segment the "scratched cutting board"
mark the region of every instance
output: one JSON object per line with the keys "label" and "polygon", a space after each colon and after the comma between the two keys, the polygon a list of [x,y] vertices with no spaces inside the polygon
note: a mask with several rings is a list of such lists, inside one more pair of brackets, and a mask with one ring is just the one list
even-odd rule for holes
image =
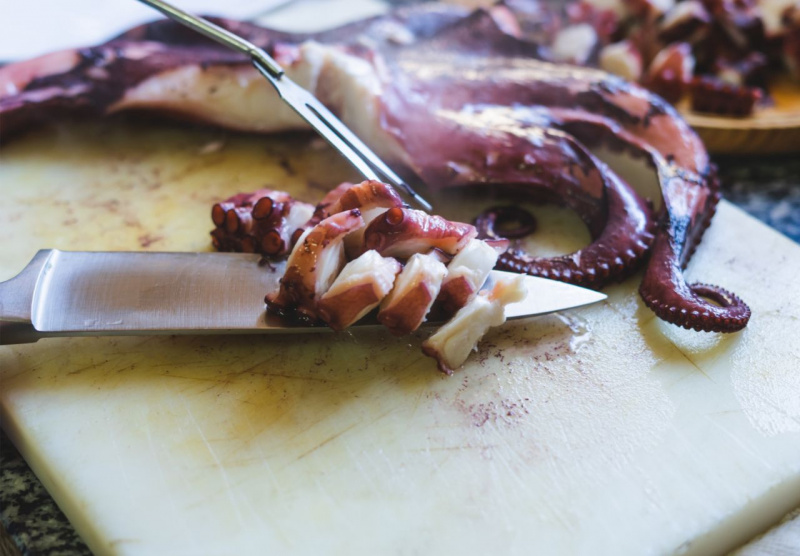
{"label": "scratched cutting board", "polygon": [[[750,302],[755,315],[744,333],[729,336],[682,331],[658,321],[638,300],[636,278],[609,289],[607,304],[507,325],[489,334],[461,371],[445,378],[419,350],[423,334],[398,340],[382,332],[281,337],[180,337],[49,339],[30,346],[0,347],[0,402],[2,425],[92,550],[99,554],[241,554],[296,553],[633,554],[718,554],[752,537],[800,502],[800,247],[724,203],[690,268],[689,275],[733,289]],[[207,250],[210,205],[223,196],[272,184],[310,200],[321,197],[320,186],[352,176],[328,149],[302,138],[269,139],[117,121],[113,125],[67,126],[39,131],[0,150],[0,280],[14,275],[38,249]],[[558,210],[538,210],[543,225],[536,244],[545,251],[562,252],[583,244],[588,236],[572,215]]]}

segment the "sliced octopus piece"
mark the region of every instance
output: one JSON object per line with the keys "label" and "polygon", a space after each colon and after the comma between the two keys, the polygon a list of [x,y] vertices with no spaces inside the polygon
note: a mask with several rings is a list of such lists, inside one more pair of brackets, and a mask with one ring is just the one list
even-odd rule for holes
{"label": "sliced octopus piece", "polygon": [[438,249],[449,255],[457,254],[469,241],[477,236],[477,231],[473,225],[450,221],[440,216],[427,214],[421,211],[396,207],[385,212],[373,220],[364,232],[364,249],[374,249],[382,255],[405,259],[417,253]]}
{"label": "sliced octopus piece", "polygon": [[318,319],[317,304],[321,295],[327,292],[346,262],[343,243],[344,236],[365,225],[358,209],[332,215],[304,233],[298,240],[288,259],[284,276],[280,279],[280,287],[277,293],[268,295],[266,300],[269,307],[273,310],[293,313],[313,321]]}
{"label": "sliced octopus piece", "polygon": [[483,291],[457,312],[453,318],[441,327],[423,343],[423,353],[436,359],[439,367],[445,373],[450,374],[464,363],[477,344],[490,328],[502,325],[505,321],[505,305],[523,300],[526,294],[523,277],[519,276],[510,279],[498,281],[489,291]]}
{"label": "sliced octopus piece", "polygon": [[425,320],[439,292],[443,280],[447,273],[446,267],[436,256],[418,253],[410,257],[404,268],[395,280],[394,288],[381,304],[377,317],[378,321],[389,329],[392,334],[399,336],[408,334],[416,330]]}
{"label": "sliced octopus piece", "polygon": [[[323,209],[323,213],[332,214],[343,211],[356,209],[360,211],[367,227],[376,218],[392,208],[403,207],[404,203],[398,193],[390,186],[384,183],[372,180],[368,180],[342,190],[338,198]],[[361,228],[348,236],[345,241],[345,247],[348,258],[356,258],[364,252],[364,235],[366,228]]]}
{"label": "sliced octopus piece", "polygon": [[454,257],[447,267],[447,274],[443,282],[436,302],[446,316],[451,316],[468,303],[480,290],[497,261],[499,253],[495,248],[480,239],[473,239]]}
{"label": "sliced octopus piece", "polygon": [[376,251],[370,250],[346,265],[328,290],[319,300],[318,311],[320,318],[333,329],[339,331],[351,326],[380,304],[393,288],[396,276],[402,271],[402,265],[394,259],[380,256]]}

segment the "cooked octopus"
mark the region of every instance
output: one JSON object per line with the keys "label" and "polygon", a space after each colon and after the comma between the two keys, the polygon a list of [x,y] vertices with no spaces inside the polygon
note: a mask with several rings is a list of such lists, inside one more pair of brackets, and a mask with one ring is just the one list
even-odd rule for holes
{"label": "cooked octopus", "polygon": [[320,298],[318,310],[321,319],[333,329],[339,331],[343,330],[357,322],[380,304],[393,289],[397,275],[401,272],[402,266],[395,258],[383,257],[373,250],[369,250],[347,264],[328,290]]}
{"label": "cooked octopus", "polygon": [[[435,307],[437,317],[451,316],[472,303],[485,283],[497,257],[497,247],[476,238],[473,226],[427,215],[414,225],[402,227],[403,249],[388,255],[366,247],[365,224],[359,207],[375,207],[375,203],[383,203],[382,213],[372,216],[377,221],[398,208],[392,206],[399,197],[389,185],[366,181],[360,184],[343,184],[326,197],[306,223],[300,223],[307,229],[296,241],[288,258],[278,291],[266,295],[267,311],[312,325],[319,321],[338,331],[344,330],[374,311],[376,321],[398,336],[410,334],[421,326]],[[486,297],[492,301],[482,311],[491,311],[494,316],[489,321],[458,324],[458,343],[473,342],[468,346],[453,350],[428,349],[425,353],[435,357],[440,368],[448,373],[462,364],[469,352],[491,326],[502,324],[495,314],[503,316],[505,305],[524,295],[524,286],[520,283],[513,286],[514,295]],[[390,246],[393,229],[377,228],[372,231],[371,241]],[[353,238],[362,243],[351,246],[354,257],[348,255],[343,245]],[[441,244],[444,236],[449,254],[430,246]],[[290,207],[292,199],[281,197],[283,203]],[[254,199],[243,194],[237,198]],[[273,260],[279,257],[264,253]]]}
{"label": "cooked octopus", "polygon": [[551,45],[550,57],[563,61],[594,65],[642,84],[673,103],[687,97],[693,111],[738,117],[751,115],[767,97],[773,78],[790,73],[798,76],[800,52],[797,47],[800,34],[800,4],[793,0],[578,0],[568,3],[564,13],[555,12],[551,15],[556,21],[549,28],[544,42]]}
{"label": "cooked octopus", "polygon": [[[498,267],[599,288],[625,278],[647,264],[640,291],[645,304],[666,321],[702,331],[733,332],[745,327],[751,311],[738,297],[717,286],[687,284],[682,274],[710,222],[719,198],[716,171],[698,137],[667,102],[642,87],[601,71],[549,62],[552,50],[536,40],[547,26],[547,13],[534,2],[514,1],[476,12],[430,6],[400,11],[322,34],[297,36],[224,19],[217,22],[267,49],[287,70],[287,74],[314,93],[387,161],[413,175],[430,188],[462,187],[511,192],[518,198],[554,199],[574,209],[588,226],[593,242],[575,253],[553,258],[532,257],[515,241],[498,259]],[[139,27],[107,43],[0,68],[0,124],[6,136],[30,127],[39,119],[74,113],[102,116],[127,110],[155,110],[235,129],[258,132],[278,132],[305,127],[244,59],[166,21]],[[601,144],[644,161],[653,169],[660,186],[660,196],[636,191],[616,169],[604,164],[592,151]]]}

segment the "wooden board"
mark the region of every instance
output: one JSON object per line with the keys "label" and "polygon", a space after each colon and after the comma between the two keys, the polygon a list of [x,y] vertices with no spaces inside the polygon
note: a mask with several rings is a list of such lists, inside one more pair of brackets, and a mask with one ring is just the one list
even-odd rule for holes
{"label": "wooden board", "polygon": [[[724,203],[689,270],[691,276],[740,293],[753,307],[753,321],[741,335],[691,333],[659,322],[638,300],[636,278],[609,289],[607,304],[507,325],[489,335],[459,373],[445,378],[419,350],[423,334],[399,340],[381,332],[297,337],[194,337],[53,339],[26,346],[0,347],[0,410],[4,428],[92,550],[99,554],[430,553],[621,554],[718,554],[752,537],[800,502],[800,302],[797,293],[800,247]],[[0,280],[14,275],[39,248],[84,249],[207,250],[210,204],[232,193],[277,184],[309,200],[320,198],[321,187],[352,176],[329,150],[301,139],[271,139],[117,122],[112,125],[70,126],[37,132],[0,150],[0,189],[4,200],[0,228]],[[588,236],[571,214],[543,208],[537,241],[546,252],[578,247]]]}
{"label": "wooden board", "polygon": [[788,77],[776,78],[770,86],[772,106],[759,108],[752,116],[744,118],[724,117],[693,112],[689,109],[688,102],[680,104],[679,109],[689,123],[700,135],[709,151],[716,154],[770,154],[800,152],[800,83]]}

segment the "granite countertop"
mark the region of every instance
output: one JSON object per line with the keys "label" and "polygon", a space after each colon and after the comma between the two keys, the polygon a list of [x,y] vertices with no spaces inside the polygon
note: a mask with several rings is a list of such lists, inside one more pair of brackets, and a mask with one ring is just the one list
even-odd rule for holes
{"label": "granite countertop", "polygon": [[[15,553],[17,547],[22,554],[81,555],[90,553],[57,506],[5,435],[0,432],[0,521],[13,542],[3,545],[3,535],[0,527],[0,556]],[[723,182],[724,197],[795,241],[800,242],[800,155],[750,158],[721,158],[717,160]]]}

